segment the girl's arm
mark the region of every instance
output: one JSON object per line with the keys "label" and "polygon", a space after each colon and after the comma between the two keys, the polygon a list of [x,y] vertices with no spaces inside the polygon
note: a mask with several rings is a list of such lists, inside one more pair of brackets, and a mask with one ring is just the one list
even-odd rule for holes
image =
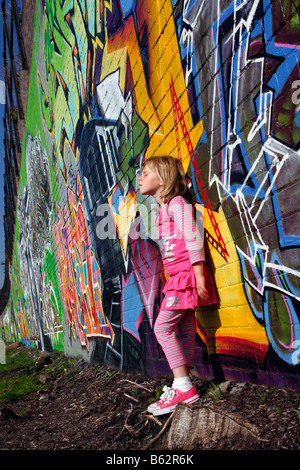
{"label": "girl's arm", "polygon": [[205,262],[201,261],[194,264],[193,265],[193,269],[195,277],[196,283],[196,289],[199,296],[202,300],[208,300],[209,296],[209,294],[205,286],[204,265],[204,263]]}
{"label": "girl's arm", "polygon": [[178,196],[170,201],[169,206],[170,215],[172,215],[176,224],[180,231],[184,240],[187,249],[189,253],[189,258],[192,265],[197,262],[201,261],[205,261],[204,244],[203,239],[200,234],[193,213],[193,206],[189,203],[181,196]]}
{"label": "girl's arm", "polygon": [[180,229],[188,251],[191,264],[192,264],[196,282],[196,289],[198,294],[201,299],[206,300],[208,299],[209,295],[205,285],[204,267],[205,259],[204,246],[203,239],[200,234],[193,214],[193,207],[183,198],[179,196],[172,200],[169,205],[171,215],[173,215],[175,223]]}

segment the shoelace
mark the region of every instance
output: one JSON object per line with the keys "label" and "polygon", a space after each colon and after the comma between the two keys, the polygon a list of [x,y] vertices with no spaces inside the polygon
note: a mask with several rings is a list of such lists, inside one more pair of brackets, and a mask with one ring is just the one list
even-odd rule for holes
{"label": "shoelace", "polygon": [[160,397],[160,402],[165,402],[169,401],[174,398],[174,397],[176,394],[176,392],[172,387],[164,386],[163,391],[163,393]]}

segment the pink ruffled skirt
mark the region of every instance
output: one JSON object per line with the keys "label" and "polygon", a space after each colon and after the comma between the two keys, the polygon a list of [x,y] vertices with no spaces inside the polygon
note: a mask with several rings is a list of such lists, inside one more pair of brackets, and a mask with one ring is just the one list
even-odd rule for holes
{"label": "pink ruffled skirt", "polygon": [[196,288],[196,283],[193,268],[188,271],[183,271],[174,275],[170,275],[163,289],[164,297],[161,306],[161,310],[171,310],[178,309],[182,310],[189,309],[195,309],[196,307],[214,304],[218,302],[217,296],[213,279],[210,270],[205,262],[204,268],[205,278],[205,286],[209,293],[209,298],[205,301],[198,296]]}

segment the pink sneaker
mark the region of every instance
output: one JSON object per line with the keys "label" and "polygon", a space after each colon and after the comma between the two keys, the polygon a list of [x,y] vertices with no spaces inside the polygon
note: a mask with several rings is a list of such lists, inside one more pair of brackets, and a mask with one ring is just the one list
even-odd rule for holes
{"label": "pink sneaker", "polygon": [[155,416],[163,415],[164,414],[171,413],[176,407],[179,402],[186,403],[193,403],[199,399],[199,395],[195,387],[192,387],[189,391],[185,392],[168,387],[164,387],[164,392],[160,398],[160,400],[154,403],[148,407],[148,411],[152,413]]}
{"label": "pink sneaker", "polygon": [[173,390],[172,387],[164,386],[163,389],[163,393],[160,397],[159,401],[153,403],[148,406],[148,412],[152,413],[156,410],[160,409],[160,403],[163,401],[168,399],[173,392],[171,391]]}

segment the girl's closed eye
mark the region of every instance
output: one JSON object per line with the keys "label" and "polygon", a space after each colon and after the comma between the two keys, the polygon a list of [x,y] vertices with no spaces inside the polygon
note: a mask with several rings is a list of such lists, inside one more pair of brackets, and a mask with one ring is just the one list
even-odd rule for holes
{"label": "girl's closed eye", "polygon": [[151,169],[147,168],[143,168],[141,176],[139,179],[139,186],[141,194],[146,195],[151,195],[158,199],[159,195],[162,185],[161,181],[156,172]]}

